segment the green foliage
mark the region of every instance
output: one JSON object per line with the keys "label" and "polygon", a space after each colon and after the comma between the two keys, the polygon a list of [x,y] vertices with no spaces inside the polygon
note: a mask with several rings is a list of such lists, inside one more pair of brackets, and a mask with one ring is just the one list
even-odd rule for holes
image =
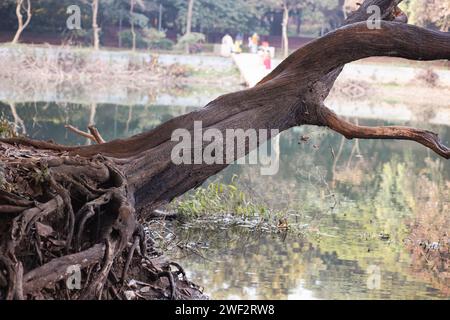
{"label": "green foliage", "polygon": [[[157,6],[155,1],[148,1],[142,0],[136,1],[137,6],[133,7],[133,12],[126,10],[131,9],[129,0],[123,0],[117,3],[118,9],[121,17],[125,17],[127,19],[130,26],[138,27],[138,30],[135,29],[136,41],[136,48],[142,48],[146,47],[150,49],[154,49],[171,50],[174,45],[173,41],[167,39],[164,31],[159,31],[155,28],[149,27],[150,18],[152,10],[154,11]],[[131,31],[126,30],[119,33],[119,36],[122,42],[126,46],[132,46],[133,42],[133,35]]]}
{"label": "green foliage", "polygon": [[[137,30],[135,31],[136,37],[136,47],[142,49],[150,49],[171,50],[175,43],[171,40],[166,38],[165,32],[161,31],[161,32],[153,28],[146,28],[141,31]],[[130,30],[125,30],[121,32],[120,31],[119,36],[124,47],[132,47],[133,36]]]}
{"label": "green foliage", "polygon": [[181,36],[178,40],[176,47],[178,48],[182,48],[187,45],[191,46],[194,45],[204,42],[206,38],[204,34],[200,33],[192,32],[192,33]]}
{"label": "green foliage", "polygon": [[130,23],[132,23],[136,26],[143,28],[147,27],[149,20],[149,19],[146,15],[139,13],[132,13],[130,17]]}
{"label": "green foliage", "polygon": [[[0,138],[9,138],[16,137],[17,135],[13,124],[11,123],[6,119],[2,116],[0,116]],[[12,190],[11,185],[7,183],[4,172],[4,168],[3,168],[0,163],[0,189],[3,189],[8,191]]]}
{"label": "green foliage", "polygon": [[[131,31],[129,30],[125,30],[121,32],[118,35],[121,40],[123,46],[126,47],[132,47],[133,40],[133,36]],[[142,49],[146,48],[147,44],[146,40],[144,38],[140,32],[136,32],[136,48],[140,48]]]}
{"label": "green foliage", "polygon": [[151,28],[145,28],[142,32],[143,36],[143,40],[146,42],[149,49],[153,49],[170,50],[174,47],[174,42],[166,37],[166,33],[163,31],[158,31],[157,29]]}
{"label": "green foliage", "polygon": [[[289,7],[291,16],[301,17],[302,32],[317,34],[321,28],[332,29],[340,25],[343,18],[341,0],[322,0],[318,1],[304,0],[195,0],[193,13],[192,30],[203,34],[220,33],[226,33],[234,34],[241,33],[248,34],[256,31],[263,34],[272,33],[281,28],[280,21],[275,18],[282,13],[284,3]],[[123,28],[129,28],[132,23],[137,29],[152,28],[157,28],[159,24],[159,9],[162,4],[162,28],[180,35],[185,33],[188,0],[135,0],[134,13],[130,12],[130,0],[99,0],[98,22],[105,35],[110,28],[116,30],[120,23]],[[61,0],[57,1],[39,0],[32,0],[33,14],[31,22],[26,31],[32,33],[49,33],[58,36],[62,33],[64,38],[71,36],[83,44],[89,44],[92,20],[92,9],[90,5],[91,0]],[[401,7],[408,15],[412,24],[448,31],[450,24],[450,0],[431,1],[423,0],[404,0]],[[15,14],[15,0],[2,0],[0,4],[0,29],[12,33],[17,25],[17,18]],[[81,22],[83,30],[86,34],[82,35],[66,29],[67,9],[71,5],[78,5],[81,9]],[[170,47],[170,42],[165,40],[155,46],[165,48]],[[292,35],[296,34],[301,28],[295,28],[294,19],[291,19]],[[345,1],[346,7],[350,1]]]}
{"label": "green foliage", "polygon": [[176,202],[175,209],[178,213],[188,217],[197,217],[216,214],[230,214],[245,217],[259,217],[268,219],[275,213],[263,205],[254,203],[238,186],[235,175],[230,184],[216,183],[212,183],[205,187],[201,187],[195,190],[195,192]]}
{"label": "green foliage", "polygon": [[309,0],[262,0],[261,3],[268,8],[277,9],[283,8],[285,5],[289,10],[300,9],[298,8],[303,8],[313,3],[313,1]]}
{"label": "green foliage", "polygon": [[423,0],[406,0],[402,2],[401,7],[407,14],[409,18],[409,22],[421,26],[429,28],[438,28],[443,31],[449,31],[450,25],[450,0],[431,1]]}
{"label": "green foliage", "polygon": [[[204,33],[217,32],[228,32],[232,33],[243,32],[248,33],[253,32],[260,26],[262,18],[264,14],[264,7],[254,0],[196,0],[194,4],[193,17],[193,30]],[[183,0],[168,0],[178,11],[176,19],[176,24],[181,27],[179,31],[183,34],[186,23],[187,9],[187,1]]]}
{"label": "green foliage", "polygon": [[35,185],[40,185],[44,183],[48,180],[49,176],[49,170],[47,166],[44,166],[42,169],[34,167],[32,172],[30,173]]}
{"label": "green foliage", "polygon": [[7,120],[1,116],[0,117],[0,138],[9,138],[17,136],[17,134],[14,128],[14,125],[12,124]]}
{"label": "green foliage", "polygon": [[79,30],[75,29],[76,30],[64,30],[63,33],[62,33],[66,43],[74,44],[87,45],[91,44],[92,42],[93,37],[93,33],[92,29],[83,29]]}

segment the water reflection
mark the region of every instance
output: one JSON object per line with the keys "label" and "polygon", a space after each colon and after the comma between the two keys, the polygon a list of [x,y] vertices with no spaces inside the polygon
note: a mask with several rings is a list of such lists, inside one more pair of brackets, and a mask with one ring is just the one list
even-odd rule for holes
{"label": "water reflection", "polygon": [[[322,130],[304,128],[285,133],[281,137],[281,162],[279,175],[272,177],[259,176],[256,168],[232,167],[233,173],[239,174],[242,184],[273,207],[290,208],[305,227],[305,232],[283,236],[262,234],[256,235],[240,228],[225,230],[210,226],[186,229],[181,224],[177,230],[181,239],[193,243],[208,241],[208,249],[201,250],[201,255],[183,251],[177,253],[194,278],[205,286],[213,298],[287,299],[292,298],[327,299],[413,299],[448,298],[450,285],[449,265],[450,187],[450,168],[448,164],[414,144],[399,142],[363,141],[355,149],[355,142],[344,141],[339,161],[333,158],[330,147],[338,148],[343,144],[340,137]],[[310,135],[315,132],[309,144],[298,144],[299,136]],[[448,140],[450,132],[447,127],[436,128]],[[321,143],[320,150],[310,146]],[[229,174],[225,173],[220,179],[229,179]],[[373,281],[373,277],[379,277],[379,281]]]}
{"label": "water reflection", "polygon": [[[258,166],[232,166],[213,179],[229,182],[233,174],[237,174],[241,185],[256,199],[274,208],[284,209],[296,214],[290,217],[305,226],[303,232],[280,235],[256,234],[239,227],[225,229],[209,224],[188,228],[178,224],[174,226],[180,242],[203,243],[197,254],[183,249],[172,253],[189,273],[192,280],[204,286],[207,293],[214,298],[283,299],[321,299],[334,298],[379,299],[450,298],[449,246],[450,208],[450,165],[419,145],[407,142],[379,141],[349,141],[324,129],[312,127],[301,127],[282,133],[279,142],[281,160],[279,173],[274,176],[260,176]],[[195,109],[187,106],[170,106],[153,103],[146,105],[120,105],[96,103],[77,104],[60,102],[4,103],[0,104],[0,113],[15,123],[20,131],[35,138],[69,144],[86,144],[85,140],[67,131],[63,126],[68,123],[82,129],[94,122],[106,140],[128,136],[156,126],[172,118]],[[448,145],[450,140],[450,127],[419,123],[414,125],[437,131]],[[387,120],[351,119],[366,125],[395,124]]]}

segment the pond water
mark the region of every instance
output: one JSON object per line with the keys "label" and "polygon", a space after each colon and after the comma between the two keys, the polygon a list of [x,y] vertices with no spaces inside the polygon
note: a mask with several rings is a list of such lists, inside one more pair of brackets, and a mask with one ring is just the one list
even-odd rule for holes
{"label": "pond water", "polygon": [[[271,208],[288,211],[291,222],[299,226],[294,233],[270,233],[253,232],[239,225],[225,228],[209,223],[187,228],[184,224],[174,224],[177,241],[191,245],[195,250],[176,250],[172,257],[185,268],[191,280],[204,287],[206,294],[215,299],[416,299],[450,298],[449,242],[450,212],[450,164],[419,145],[407,142],[383,141],[348,141],[330,131],[314,127],[300,127],[282,133],[279,141],[280,169],[275,176],[260,176],[258,166],[232,166],[210,180],[228,182],[236,175],[244,191]],[[171,118],[194,110],[184,92],[175,93],[164,101],[171,101],[172,105],[163,105],[154,100],[145,105],[120,105],[96,103],[31,102],[13,103],[0,102],[0,114],[16,123],[19,130],[35,138],[70,144],[86,144],[86,140],[66,131],[64,126],[67,122],[81,129],[94,122],[106,140],[132,135],[156,126]],[[409,123],[387,119],[371,120],[352,118],[360,124],[379,125],[397,124],[418,126],[438,132],[446,143],[450,143],[450,126],[421,123]],[[310,137],[309,142],[300,142],[300,137],[306,135]]]}

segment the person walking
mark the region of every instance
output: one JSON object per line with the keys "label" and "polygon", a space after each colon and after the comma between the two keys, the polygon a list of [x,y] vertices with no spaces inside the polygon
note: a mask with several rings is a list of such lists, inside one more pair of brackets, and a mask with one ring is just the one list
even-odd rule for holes
{"label": "person walking", "polygon": [[243,35],[240,33],[239,32],[236,36],[234,46],[234,53],[240,54],[241,53],[242,53]]}
{"label": "person walking", "polygon": [[259,35],[255,32],[250,38],[249,40],[250,50],[251,53],[256,54],[258,50],[259,40]]}
{"label": "person walking", "polygon": [[271,70],[271,60],[272,60],[269,42],[267,41],[263,41],[260,49],[262,53],[262,57],[264,66],[265,66],[266,70]]}
{"label": "person walking", "polygon": [[228,33],[222,38],[221,51],[221,55],[225,57],[229,57],[232,53],[234,49],[234,44],[233,39]]}

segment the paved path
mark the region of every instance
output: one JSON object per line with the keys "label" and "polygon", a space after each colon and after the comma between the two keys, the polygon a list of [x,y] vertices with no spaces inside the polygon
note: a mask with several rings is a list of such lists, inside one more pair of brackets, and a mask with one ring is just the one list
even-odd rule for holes
{"label": "paved path", "polygon": [[[348,80],[365,81],[371,83],[381,83],[388,84],[393,83],[401,85],[417,82],[419,77],[426,72],[427,68],[418,68],[384,64],[378,64],[355,62],[346,65],[340,77],[343,80]],[[233,60],[249,88],[254,86],[271,71],[265,69],[261,57],[255,54],[245,53],[233,55]],[[437,77],[437,84],[441,86],[450,86],[450,71],[443,68],[431,68]],[[272,59],[272,70],[281,62],[280,60]]]}
{"label": "paved path", "polygon": [[[249,87],[253,87],[268,74],[272,71],[271,70],[267,70],[263,64],[262,58],[258,54],[244,53],[239,54],[234,54],[233,59],[241,74],[246,83]],[[280,61],[272,60],[272,70]]]}

